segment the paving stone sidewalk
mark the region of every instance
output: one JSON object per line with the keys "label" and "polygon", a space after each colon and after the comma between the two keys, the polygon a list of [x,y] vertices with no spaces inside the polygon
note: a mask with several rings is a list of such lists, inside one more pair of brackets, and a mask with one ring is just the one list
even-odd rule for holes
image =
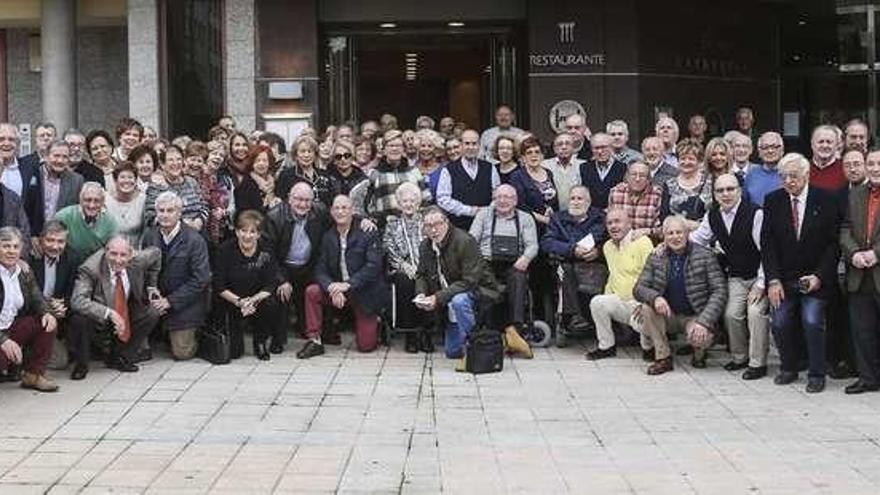
{"label": "paving stone sidewalk", "polygon": [[476,376],[456,372],[443,355],[408,355],[398,347],[364,355],[344,347],[328,347],[329,354],[303,362],[293,356],[298,340],[284,354],[264,363],[249,356],[226,366],[212,366],[200,360],[181,363],[158,357],[136,374],[122,374],[95,366],[86,381],[70,382],[62,372],[53,372],[62,387],[58,393],[43,395],[0,384],[0,494],[146,493],[150,494],[245,493],[528,493],[809,494],[813,493],[880,494],[880,393],[846,397],[841,390],[848,382],[832,380],[822,395],[804,394],[804,380],[790,386],[775,386],[770,378],[748,383],[720,368],[724,356],[715,356],[707,370],[693,370],[680,358],[674,372],[660,377],[646,377],[638,349],[627,349],[616,358],[595,362],[585,361],[582,347],[538,350],[534,360],[507,360],[502,374]]}

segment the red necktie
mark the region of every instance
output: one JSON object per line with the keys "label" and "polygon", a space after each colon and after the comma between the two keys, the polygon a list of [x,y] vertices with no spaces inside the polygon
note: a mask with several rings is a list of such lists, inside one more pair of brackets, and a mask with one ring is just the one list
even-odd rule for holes
{"label": "red necktie", "polygon": [[799,201],[797,197],[793,197],[791,201],[792,205],[791,204],[792,210],[792,222],[795,235],[796,239],[799,238],[798,225],[799,227],[799,216],[798,201]]}
{"label": "red necktie", "polygon": [[124,327],[122,331],[118,336],[119,340],[124,343],[128,342],[131,335],[128,308],[126,298],[124,285],[121,271],[116,273],[115,278],[115,286],[114,309],[122,318],[124,322]]}

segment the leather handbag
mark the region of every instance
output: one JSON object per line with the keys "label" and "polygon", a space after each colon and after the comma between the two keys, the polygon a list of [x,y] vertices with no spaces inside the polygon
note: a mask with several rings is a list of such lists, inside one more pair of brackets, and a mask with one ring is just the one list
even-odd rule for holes
{"label": "leather handbag", "polygon": [[598,261],[580,262],[573,264],[577,278],[579,291],[593,295],[604,293],[609,273],[605,264]]}
{"label": "leather handbag", "polygon": [[469,335],[465,350],[465,370],[474,374],[480,374],[498,372],[502,371],[504,358],[504,343],[501,333],[496,330],[484,327],[481,327]]}
{"label": "leather handbag", "polygon": [[201,331],[199,335],[198,352],[199,357],[213,364],[217,365],[228,364],[231,360],[230,344],[229,321],[229,316],[225,314],[214,320]]}

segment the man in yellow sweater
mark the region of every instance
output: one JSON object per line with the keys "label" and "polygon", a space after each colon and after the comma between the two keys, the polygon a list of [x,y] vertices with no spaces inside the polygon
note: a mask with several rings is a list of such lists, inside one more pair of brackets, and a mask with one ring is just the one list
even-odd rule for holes
{"label": "man in yellow sweater", "polygon": [[[598,343],[597,348],[587,353],[587,359],[594,360],[616,356],[615,338],[612,326],[612,320],[631,325],[637,330],[639,326],[631,323],[633,314],[639,303],[633,299],[633,289],[645,264],[653,249],[653,244],[648,236],[633,237],[631,230],[631,224],[628,213],[623,208],[610,208],[606,215],[606,226],[610,239],[603,245],[603,251],[609,270],[609,275],[604,294],[593,297],[590,303],[591,314],[595,324]],[[650,344],[643,333],[641,341],[646,358],[650,357],[653,362],[653,354]]]}

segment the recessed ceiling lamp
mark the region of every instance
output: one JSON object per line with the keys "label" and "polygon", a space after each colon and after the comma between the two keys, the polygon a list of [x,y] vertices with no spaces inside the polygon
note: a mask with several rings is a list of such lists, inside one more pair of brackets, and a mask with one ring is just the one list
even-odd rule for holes
{"label": "recessed ceiling lamp", "polygon": [[460,21],[451,21],[447,23],[448,27],[464,27],[465,25],[465,23]]}
{"label": "recessed ceiling lamp", "polygon": [[384,22],[386,23],[381,23],[379,27],[381,28],[388,29],[396,28],[397,26],[397,24],[393,22]]}

